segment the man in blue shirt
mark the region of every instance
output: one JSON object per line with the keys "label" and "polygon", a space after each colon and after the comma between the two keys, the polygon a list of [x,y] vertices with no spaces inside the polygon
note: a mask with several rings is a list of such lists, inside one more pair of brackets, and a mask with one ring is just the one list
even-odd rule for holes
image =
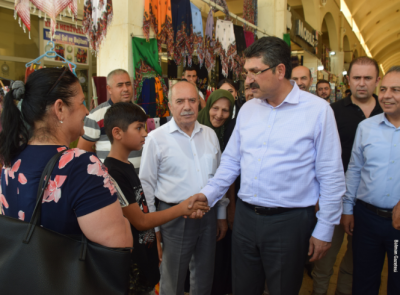
{"label": "man in blue shirt", "polygon": [[[240,173],[241,175],[241,186],[238,194],[232,240],[232,250],[233,294],[262,294],[265,280],[271,294],[298,295],[302,282],[304,265],[308,254],[311,262],[322,258],[329,248],[335,224],[339,224],[342,210],[342,199],[345,189],[340,143],[333,112],[328,103],[314,95],[299,89],[295,82],[290,80],[291,68],[290,47],[282,40],[275,37],[262,37],[245,50],[247,78],[255,98],[245,103],[239,113],[236,125],[229,142],[222,156],[221,163],[215,175],[196,197],[201,200],[207,200],[211,207],[223,196]],[[315,205],[319,199],[320,209],[317,214],[318,220],[314,230]]]}
{"label": "man in blue shirt", "polygon": [[388,294],[400,294],[400,278],[398,262],[398,246],[400,238],[400,232],[392,227],[392,210],[400,199],[400,65],[391,68],[383,79],[381,85],[378,99],[384,113],[369,118],[360,123],[357,130],[350,161],[346,175],[346,185],[347,189],[343,201],[343,210],[342,223],[347,234],[353,236],[353,295],[361,294],[366,295],[379,294],[381,275],[386,253],[388,258]]}

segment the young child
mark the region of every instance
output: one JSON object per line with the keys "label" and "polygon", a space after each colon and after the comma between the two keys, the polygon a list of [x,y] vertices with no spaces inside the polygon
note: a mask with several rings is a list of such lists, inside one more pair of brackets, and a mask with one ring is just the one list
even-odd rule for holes
{"label": "young child", "polygon": [[192,209],[188,209],[189,198],[183,202],[166,210],[157,212],[149,213],[143,190],[138,176],[133,165],[128,160],[129,153],[134,150],[140,150],[145,142],[145,138],[147,135],[145,128],[147,117],[141,108],[131,103],[117,103],[110,107],[107,111],[104,118],[104,125],[105,131],[111,143],[111,150],[104,163],[107,168],[110,175],[115,180],[124,216],[130,221],[134,240],[134,249],[132,253],[132,260],[130,290],[130,294],[146,294],[154,289],[160,278],[159,269],[159,261],[155,233],[153,228],[181,216],[187,216],[199,209],[206,212],[210,209],[205,202],[196,202]]}

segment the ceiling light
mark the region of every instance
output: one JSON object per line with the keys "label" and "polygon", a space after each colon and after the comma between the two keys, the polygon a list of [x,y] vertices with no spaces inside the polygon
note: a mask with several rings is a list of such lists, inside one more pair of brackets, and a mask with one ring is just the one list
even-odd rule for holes
{"label": "ceiling light", "polygon": [[347,75],[347,71],[344,71],[342,72],[343,76]]}
{"label": "ceiling light", "polygon": [[328,53],[330,54],[328,55],[332,56],[336,55],[336,52],[334,51],[332,51]]}
{"label": "ceiling light", "polygon": [[322,65],[321,65],[316,68],[320,71],[324,70],[324,66]]}

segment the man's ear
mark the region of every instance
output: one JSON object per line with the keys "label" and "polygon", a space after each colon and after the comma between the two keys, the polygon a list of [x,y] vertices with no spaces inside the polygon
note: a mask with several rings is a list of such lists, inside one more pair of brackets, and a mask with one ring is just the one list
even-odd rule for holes
{"label": "man's ear", "polygon": [[118,141],[122,139],[123,135],[124,132],[123,132],[121,128],[117,127],[114,127],[112,130],[112,135],[114,139],[114,140],[118,140]]}
{"label": "man's ear", "polygon": [[108,84],[106,87],[109,94],[111,95],[111,88]]}
{"label": "man's ear", "polygon": [[277,75],[278,73],[278,78],[279,80],[283,80],[285,77],[286,68],[284,64],[280,63],[282,64],[277,65],[276,69]]}

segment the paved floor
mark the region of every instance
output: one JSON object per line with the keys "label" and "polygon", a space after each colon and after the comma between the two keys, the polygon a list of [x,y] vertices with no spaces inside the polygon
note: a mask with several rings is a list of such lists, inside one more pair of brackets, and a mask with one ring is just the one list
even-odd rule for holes
{"label": "paved floor", "polygon": [[[329,287],[327,295],[333,295],[335,294],[337,278],[340,263],[345,253],[347,246],[347,238],[344,238],[345,241],[342,246],[335,263],[334,269],[334,273],[331,278]],[[304,275],[302,287],[299,295],[311,295],[313,288],[313,282],[311,278],[305,272]],[[387,262],[386,260],[383,268],[382,277],[381,281],[382,281],[380,290],[379,295],[387,295]]]}

